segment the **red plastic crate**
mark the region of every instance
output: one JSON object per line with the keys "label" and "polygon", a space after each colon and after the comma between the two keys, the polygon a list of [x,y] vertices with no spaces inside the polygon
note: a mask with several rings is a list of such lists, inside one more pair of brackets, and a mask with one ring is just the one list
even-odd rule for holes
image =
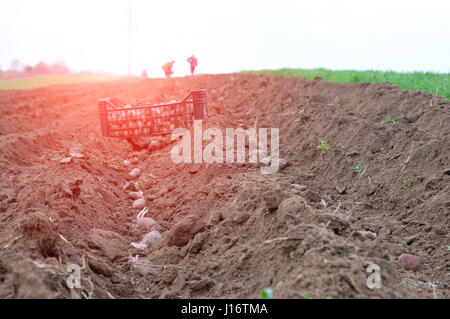
{"label": "red plastic crate", "polygon": [[207,116],[207,105],[206,90],[198,90],[190,93],[186,98],[181,101],[164,104],[140,105],[133,106],[128,105],[115,98],[109,98],[100,100],[98,105],[101,129],[103,136],[121,138],[140,137],[171,134],[174,129],[182,127],[187,128],[191,126],[194,119],[202,119]]}

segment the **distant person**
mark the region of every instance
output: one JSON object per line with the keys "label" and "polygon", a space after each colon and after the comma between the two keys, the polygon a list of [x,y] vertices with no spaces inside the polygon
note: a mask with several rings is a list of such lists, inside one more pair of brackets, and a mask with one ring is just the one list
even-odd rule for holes
{"label": "distant person", "polygon": [[146,70],[144,69],[141,75],[141,77],[145,78],[149,78],[148,77]]}
{"label": "distant person", "polygon": [[175,61],[171,61],[164,64],[162,68],[165,74],[166,78],[170,78],[171,74],[173,74],[172,67]]}
{"label": "distant person", "polygon": [[187,62],[191,63],[190,64],[191,74],[193,77],[195,68],[196,67],[198,63],[197,58],[193,55],[187,59]]}

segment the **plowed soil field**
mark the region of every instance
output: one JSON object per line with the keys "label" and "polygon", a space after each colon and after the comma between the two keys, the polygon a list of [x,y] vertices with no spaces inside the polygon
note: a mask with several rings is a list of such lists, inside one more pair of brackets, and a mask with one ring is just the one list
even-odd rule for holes
{"label": "plowed soil field", "polygon": [[[0,298],[259,298],[263,288],[272,288],[275,298],[449,298],[450,146],[450,101],[424,92],[402,90],[388,83],[371,84],[367,83],[349,84],[262,75],[226,74],[167,79],[129,79],[100,83],[70,84],[37,89],[0,92]],[[157,103],[180,100],[196,89],[207,89],[209,117],[203,121],[203,128],[280,128],[280,156],[289,163],[275,174],[261,175],[261,163],[225,163],[175,164],[171,158],[171,136],[142,139],[131,144],[125,140],[103,137],[100,130],[97,100],[114,96],[130,104]],[[129,193],[133,186],[142,192],[148,211],[147,216],[157,223],[146,228],[137,226],[136,217],[140,209],[133,208]],[[367,284],[371,263],[380,267],[381,287],[370,289]],[[132,247],[151,231],[158,231],[163,237],[142,250]],[[404,253],[420,258],[420,267],[408,271],[398,259]],[[72,264],[80,266],[80,284],[70,289],[67,284],[74,274]],[[143,173],[132,181],[128,172],[137,167]],[[318,138],[326,142],[330,149],[321,155]],[[130,263],[130,255],[139,257],[136,263]],[[132,159],[133,164],[125,166],[122,161]],[[73,155],[68,162],[60,161]]]}

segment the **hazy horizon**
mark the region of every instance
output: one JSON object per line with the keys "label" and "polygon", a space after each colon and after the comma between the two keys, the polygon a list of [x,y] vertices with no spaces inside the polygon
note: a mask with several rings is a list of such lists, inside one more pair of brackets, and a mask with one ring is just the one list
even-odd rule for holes
{"label": "hazy horizon", "polygon": [[185,60],[194,53],[199,61],[197,73],[225,73],[248,70],[291,68],[317,68],[367,70],[390,70],[402,72],[425,71],[450,73],[450,41],[446,40],[450,34],[450,2],[434,0],[425,2],[415,1],[382,1],[361,3],[361,1],[280,1],[276,2],[262,1],[167,1],[161,2],[137,0],[129,1],[57,1],[53,0],[35,1],[21,0],[1,3],[0,36],[1,41],[0,66],[2,70],[8,69],[12,60],[18,59],[25,65],[34,65],[41,60],[49,64],[62,59],[72,71],[105,72],[120,75],[128,74],[129,7],[132,2],[131,55],[131,70],[133,75],[140,75],[144,68],[150,77],[163,77],[161,67],[166,61],[174,60],[174,77],[189,74],[189,65]]}

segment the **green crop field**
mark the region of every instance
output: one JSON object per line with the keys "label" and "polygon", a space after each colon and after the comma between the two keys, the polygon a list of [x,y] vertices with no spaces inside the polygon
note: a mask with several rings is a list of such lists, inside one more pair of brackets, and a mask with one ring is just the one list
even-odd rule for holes
{"label": "green crop field", "polygon": [[30,89],[35,88],[52,85],[65,84],[77,83],[86,82],[101,82],[121,78],[117,76],[107,75],[85,74],[80,75],[57,75],[39,76],[23,78],[13,79],[0,78],[0,90]]}
{"label": "green crop field", "polygon": [[282,76],[302,77],[311,81],[315,77],[321,77],[324,81],[335,82],[369,82],[373,83],[382,82],[389,82],[398,86],[402,89],[406,89],[423,91],[427,91],[433,94],[445,97],[450,100],[450,73],[413,72],[407,73],[376,71],[365,71],[343,70],[336,71],[324,69],[279,69],[275,70],[245,71],[242,73],[259,73]]}

